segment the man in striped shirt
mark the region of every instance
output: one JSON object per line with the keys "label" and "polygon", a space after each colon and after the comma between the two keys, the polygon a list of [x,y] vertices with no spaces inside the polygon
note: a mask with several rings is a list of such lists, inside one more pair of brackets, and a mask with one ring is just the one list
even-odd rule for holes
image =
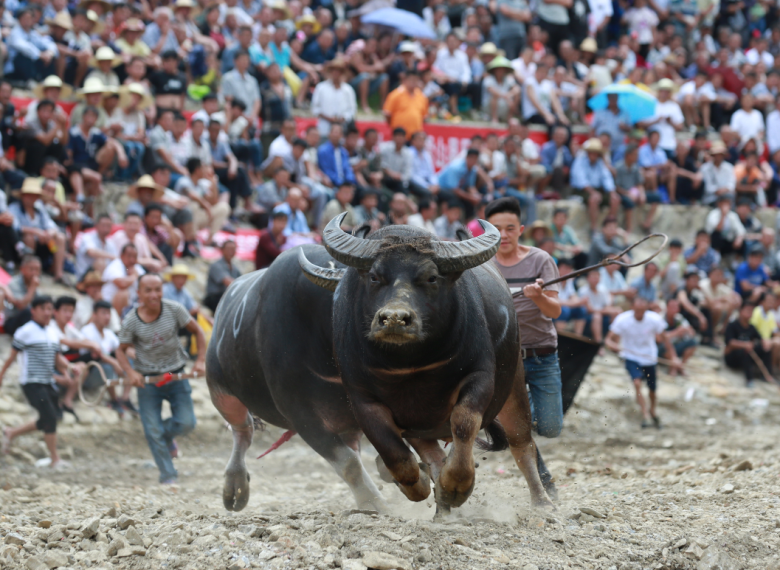
{"label": "man in striped shirt", "polygon": [[[178,339],[178,330],[185,328],[196,337],[198,355],[192,370],[192,375],[205,376],[206,343],[203,331],[187,310],[180,304],[163,298],[163,280],[158,274],[147,273],[138,278],[138,296],[139,306],[128,313],[123,322],[119,335],[120,346],[116,351],[116,358],[133,386],[138,388],[139,411],[147,441],[155,461],[160,471],[160,483],[165,484],[175,484],[178,475],[172,460],[180,456],[175,437],[189,433],[194,429],[196,421],[191,394],[191,388],[188,379],[174,381],[159,387],[152,383],[146,384],[144,377],[183,372],[188,357]],[[162,405],[165,400],[169,402],[172,414],[171,418],[161,419]],[[125,352],[131,347],[135,348],[136,356],[132,367]]]}
{"label": "man in striped shirt", "polygon": [[69,388],[68,361],[62,356],[59,339],[48,326],[53,314],[53,302],[50,296],[38,296],[33,299],[31,305],[32,320],[14,332],[11,352],[0,372],[0,386],[7,370],[16,359],[17,355],[21,355],[19,381],[23,391],[30,404],[39,412],[39,419],[15,428],[6,428],[2,434],[2,453],[7,453],[13,440],[18,436],[37,430],[43,431],[45,442],[50,454],[50,466],[54,468],[61,467],[64,463],[58,455],[56,428],[58,419],[61,415],[58,400],[58,391],[52,375],[55,369],[62,373],[63,382],[68,382]]}

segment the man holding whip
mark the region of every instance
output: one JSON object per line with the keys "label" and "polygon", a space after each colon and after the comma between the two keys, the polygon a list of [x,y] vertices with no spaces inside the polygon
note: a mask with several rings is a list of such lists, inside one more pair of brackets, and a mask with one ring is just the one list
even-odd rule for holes
{"label": "man holding whip", "polygon": [[[175,484],[178,475],[172,460],[180,455],[174,437],[192,432],[196,423],[189,381],[185,379],[174,381],[161,386],[146,382],[145,377],[183,373],[188,357],[178,339],[178,330],[185,328],[196,337],[198,356],[190,374],[191,377],[205,376],[206,341],[203,331],[185,308],[178,303],[163,299],[163,280],[158,274],[148,273],[138,278],[138,306],[126,315],[119,334],[120,345],[116,352],[116,357],[131,385],[138,387],[139,410],[146,438],[155,461],[160,471],[160,483],[165,484]],[[165,399],[170,403],[172,416],[164,421],[161,416],[162,404]],[[126,353],[131,347],[135,348],[136,358],[131,366]]]}

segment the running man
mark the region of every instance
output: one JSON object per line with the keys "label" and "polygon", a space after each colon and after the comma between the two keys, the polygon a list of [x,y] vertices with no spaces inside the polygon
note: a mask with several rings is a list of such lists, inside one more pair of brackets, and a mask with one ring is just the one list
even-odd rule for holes
{"label": "running man", "polygon": [[[180,456],[175,438],[193,431],[196,423],[189,381],[185,379],[171,382],[161,387],[145,383],[144,377],[183,372],[187,361],[187,356],[178,338],[179,329],[185,328],[196,337],[198,355],[191,372],[200,376],[205,376],[205,363],[206,343],[203,331],[185,308],[178,303],[163,299],[163,280],[158,274],[148,273],[138,278],[138,306],[129,312],[123,321],[119,336],[120,345],[116,351],[116,358],[132,385],[138,387],[139,412],[148,444],[160,472],[160,483],[175,485],[178,475],[172,460]],[[169,401],[172,416],[164,421],[161,416],[163,400]],[[127,349],[135,348],[136,356],[132,366],[128,360]]]}
{"label": "running man", "polygon": [[[611,326],[605,344],[611,350],[619,354],[625,361],[625,365],[635,388],[637,402],[641,410],[643,420],[640,427],[645,428],[654,426],[660,430],[661,424],[656,412],[656,392],[657,382],[656,367],[658,359],[657,343],[667,343],[664,332],[667,328],[667,323],[661,315],[648,310],[648,301],[637,296],[633,302],[632,309],[617,316]],[[642,392],[642,380],[646,382],[649,394],[649,408]]]}
{"label": "running man", "polygon": [[[521,223],[521,211],[518,201],[507,196],[489,203],[485,210],[485,218],[501,232],[501,243],[493,262],[507,282],[512,293],[522,344],[522,355],[526,381],[529,385],[532,416],[536,431],[541,436],[555,438],[559,436],[563,427],[562,390],[561,373],[557,349],[558,339],[553,320],[560,317],[562,310],[558,295],[558,284],[542,289],[540,285],[559,276],[558,268],[550,255],[541,249],[521,245],[519,241],[525,228]],[[550,484],[551,476],[538,453],[540,479],[549,493],[557,493]]]}
{"label": "running man", "polygon": [[[60,371],[63,383],[70,377],[68,370],[69,364],[61,353],[60,339],[48,326],[54,312],[54,304],[51,296],[36,296],[31,303],[31,320],[16,330],[14,334],[10,354],[0,372],[0,386],[7,370],[16,359],[17,355],[21,354],[19,382],[30,405],[38,411],[39,419],[15,428],[5,428],[2,434],[2,454],[7,453],[13,440],[19,436],[38,430],[44,432],[44,439],[50,455],[50,466],[56,469],[66,464],[58,455],[56,429],[58,420],[61,416],[58,389],[54,379],[54,370]],[[71,388],[69,380],[64,389]]]}

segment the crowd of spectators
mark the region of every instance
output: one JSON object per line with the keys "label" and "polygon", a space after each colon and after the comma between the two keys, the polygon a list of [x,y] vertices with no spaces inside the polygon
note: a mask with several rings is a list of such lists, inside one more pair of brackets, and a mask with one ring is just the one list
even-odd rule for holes
{"label": "crowd of spectators", "polygon": [[[176,259],[200,256],[203,245],[216,246],[215,236],[249,222],[261,230],[254,263],[266,268],[284,249],[319,241],[322,228],[335,216],[345,212],[344,229],[409,223],[453,241],[462,230],[482,231],[474,222],[491,200],[507,196],[519,201],[527,230],[524,239],[554,256],[563,275],[622,251],[630,234],[651,232],[659,204],[702,205],[710,210],[693,244],[672,240],[668,253],[630,281],[613,265],[561,288],[563,313],[556,326],[603,341],[614,318],[638,296],[666,320],[672,343],[663,347],[674,373],[682,373],[697,344],[725,345],[726,363],[749,372],[755,354],[777,370],[780,360],[776,290],[780,273],[775,227],[762,227],[756,211],[778,206],[780,177],[780,24],[778,8],[770,3],[658,0],[468,0],[455,2],[399,0],[396,7],[420,15],[430,38],[404,36],[404,31],[364,24],[361,17],[390,3],[385,0],[228,0],[223,3],[188,0],[45,2],[10,1],[2,5],[0,108],[0,254],[13,280],[3,290],[6,333],[27,323],[42,271],[83,293],[72,306],[76,333],[95,323],[95,311],[106,309],[106,329],[117,331],[121,317],[135,303],[138,278],[147,271],[171,276],[165,292],[194,315],[202,311],[184,286],[189,276]],[[489,125],[437,171],[425,123],[439,118],[456,124],[466,117]],[[211,269],[201,304],[212,313],[225,289],[238,275],[235,241],[227,240]],[[579,200],[588,209],[589,235],[577,235],[568,224],[566,209],[556,210],[551,224],[536,218],[538,200]],[[127,212],[96,211],[109,181],[127,184]],[[389,125],[389,139],[355,121],[359,113],[380,117]],[[629,104],[638,91],[653,100],[652,112],[638,119]],[[293,114],[308,111],[317,122],[300,133]],[[13,89],[32,92],[32,101],[18,109]],[[615,88],[601,109],[590,98]],[[97,344],[76,348],[97,355]]]}

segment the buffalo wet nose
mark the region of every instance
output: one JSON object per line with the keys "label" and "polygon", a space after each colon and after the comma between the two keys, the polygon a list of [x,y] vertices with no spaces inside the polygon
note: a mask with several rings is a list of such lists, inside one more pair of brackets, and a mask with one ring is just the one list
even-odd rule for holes
{"label": "buffalo wet nose", "polygon": [[380,323],[387,327],[410,326],[412,323],[412,315],[409,311],[400,309],[393,309],[391,310],[384,310],[380,312],[379,317]]}

